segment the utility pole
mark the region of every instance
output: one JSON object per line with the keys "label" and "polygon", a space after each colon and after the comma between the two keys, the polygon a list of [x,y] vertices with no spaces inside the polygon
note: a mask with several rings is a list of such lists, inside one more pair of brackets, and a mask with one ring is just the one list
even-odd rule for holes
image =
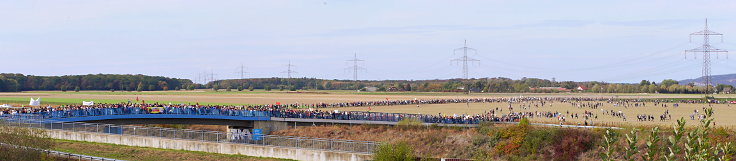
{"label": "utility pole", "polygon": [[686,50],[685,53],[702,53],[703,57],[702,73],[703,82],[705,86],[705,96],[707,97],[712,94],[711,89],[711,54],[719,54],[723,53],[727,55],[728,51],[721,49],[717,49],[710,45],[710,39],[709,41],[711,35],[717,36],[721,36],[721,41],[723,34],[719,33],[709,30],[708,26],[708,22],[706,18],[704,30],[690,34],[690,38],[692,41],[692,36],[703,36],[703,42],[702,46],[694,49]]}
{"label": "utility pole", "polygon": [[468,62],[476,62],[480,61],[480,60],[468,57],[468,51],[474,52],[477,53],[477,51],[476,49],[467,47],[467,40],[465,40],[464,45],[464,47],[455,49],[453,52],[455,53],[453,54],[457,54],[458,51],[462,51],[464,55],[459,58],[453,59],[452,61],[458,62],[462,62],[463,68],[463,77],[464,79],[468,79],[469,78],[468,73]]}
{"label": "utility pole", "polygon": [[352,69],[353,71],[353,80],[357,82],[358,80],[358,70],[363,69],[365,69],[359,66],[358,67],[358,63],[359,61],[363,61],[365,60],[361,60],[357,58],[357,53],[354,54],[354,59],[348,60],[346,61],[352,61],[353,63]]}

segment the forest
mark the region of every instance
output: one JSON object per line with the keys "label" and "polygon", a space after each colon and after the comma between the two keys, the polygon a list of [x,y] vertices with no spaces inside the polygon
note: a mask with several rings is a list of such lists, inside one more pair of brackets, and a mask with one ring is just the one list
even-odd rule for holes
{"label": "forest", "polygon": [[[387,80],[373,81],[361,80],[357,81],[351,80],[330,80],[311,78],[261,78],[221,80],[209,82],[205,84],[197,84],[188,79],[171,78],[159,76],[133,75],[100,74],[54,76],[40,76],[4,73],[0,75],[0,92],[9,92],[43,90],[77,91],[82,90],[138,91],[213,89],[237,89],[238,91],[260,89],[268,91],[275,90],[283,91],[308,90],[362,90],[371,89],[365,87],[373,87],[378,91],[398,92],[403,91],[430,92],[462,92],[485,93],[552,93],[575,92],[604,93],[677,93],[684,94],[705,92],[705,86],[698,86],[693,83],[681,84],[677,81],[670,79],[663,80],[658,83],[653,81],[643,80],[639,83],[612,83],[591,81],[587,82],[562,81],[558,82],[544,79],[526,78],[515,80],[508,78],[453,79],[437,80]],[[711,88],[710,92],[729,93],[733,92],[734,86],[720,84]]]}
{"label": "forest", "polygon": [[96,90],[129,91],[144,91],[167,90],[176,90],[181,89],[193,84],[191,80],[185,79],[170,78],[158,76],[134,75],[99,74],[56,76],[39,76],[4,73],[0,75],[0,92],[13,92],[22,91],[45,90],[77,91],[82,90]]}

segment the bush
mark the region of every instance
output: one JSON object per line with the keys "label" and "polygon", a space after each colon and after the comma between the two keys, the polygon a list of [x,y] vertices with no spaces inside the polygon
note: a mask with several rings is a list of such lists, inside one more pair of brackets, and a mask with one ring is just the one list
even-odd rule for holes
{"label": "bush", "polygon": [[505,128],[500,131],[499,132],[501,139],[505,139],[500,142],[495,146],[495,150],[504,154],[518,154],[520,148],[527,134],[529,123],[528,119],[523,118],[517,126]]}
{"label": "bush", "polygon": [[415,157],[413,156],[413,152],[411,148],[407,143],[403,142],[396,142],[398,143],[382,144],[377,147],[377,148],[373,158],[376,161],[414,161]]}
{"label": "bush", "polygon": [[397,122],[397,126],[404,127],[420,127],[423,123],[419,120],[415,118],[405,118]]}
{"label": "bush", "polygon": [[481,122],[478,126],[478,132],[483,135],[488,135],[492,133],[490,132],[493,132],[495,128],[495,123],[491,122]]}
{"label": "bush", "polygon": [[535,155],[539,154],[542,148],[546,147],[551,145],[554,141],[552,136],[558,135],[559,129],[557,128],[542,128],[538,129],[530,130],[525,137],[521,147],[521,155]]}
{"label": "bush", "polygon": [[552,153],[547,157],[553,160],[575,160],[580,154],[589,150],[593,147],[595,140],[599,140],[597,135],[588,130],[568,129],[562,129],[552,138],[555,140],[552,144]]}

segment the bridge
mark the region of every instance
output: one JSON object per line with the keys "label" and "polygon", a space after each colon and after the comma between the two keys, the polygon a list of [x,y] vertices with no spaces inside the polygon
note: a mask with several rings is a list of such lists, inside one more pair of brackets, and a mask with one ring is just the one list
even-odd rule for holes
{"label": "bridge", "polygon": [[435,124],[439,126],[452,126],[471,127],[476,126],[481,120],[462,120],[450,119],[440,120],[430,115],[425,115],[394,113],[364,112],[360,112],[352,111],[327,114],[323,112],[322,114],[291,112],[274,110],[269,111],[231,109],[210,108],[176,107],[159,107],[161,110],[153,110],[135,107],[120,107],[118,108],[95,108],[85,109],[63,110],[44,112],[38,112],[31,115],[11,115],[14,117],[34,117],[30,119],[44,120],[60,122],[80,122],[125,125],[150,124],[190,124],[213,125],[226,125],[230,129],[236,130],[249,129],[262,129],[264,134],[268,134],[272,131],[285,129],[292,126],[307,126],[331,124],[363,124],[396,125],[397,122],[405,118],[415,118],[424,122],[425,125]]}

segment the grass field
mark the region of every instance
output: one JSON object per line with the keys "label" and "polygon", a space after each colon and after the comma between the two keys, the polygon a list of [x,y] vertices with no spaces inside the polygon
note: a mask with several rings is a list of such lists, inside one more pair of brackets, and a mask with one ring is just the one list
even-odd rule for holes
{"label": "grass field", "polygon": [[[583,113],[586,111],[593,112],[594,115],[598,115],[598,119],[592,119],[593,124],[618,126],[635,125],[673,125],[676,119],[683,117],[687,119],[689,125],[694,125],[698,123],[697,118],[694,120],[690,120],[690,116],[696,109],[702,112],[702,107],[708,107],[708,104],[682,104],[678,107],[674,108],[670,102],[667,107],[655,106],[649,102],[646,107],[616,107],[612,104],[601,102],[605,105],[597,109],[592,109],[585,107],[579,108],[568,103],[561,103],[557,102],[543,107],[537,107],[532,104],[514,103],[512,106],[514,112],[557,112],[574,114],[578,114],[580,118],[575,118],[567,117],[567,124],[575,124],[579,123],[584,124],[584,120]],[[328,108],[323,110],[356,111],[363,111],[401,113],[429,114],[436,115],[440,113],[444,115],[460,115],[464,114],[469,115],[485,113],[498,108],[503,113],[509,113],[508,103],[472,103],[468,104],[429,104],[417,106],[413,105],[387,106],[381,106],[371,107],[370,111],[367,107]],[[736,109],[736,105],[722,104],[713,105],[716,125],[736,127]],[[623,112],[627,118],[626,122],[622,118],[609,115],[603,115],[601,109],[619,111]],[[560,122],[555,118],[544,118],[536,117],[531,119],[531,122],[548,123],[556,124]],[[655,117],[655,121],[637,121],[636,115],[641,114],[651,115]],[[674,119],[665,121],[659,121],[659,115],[663,114],[668,109]],[[522,105],[529,107],[527,109],[521,108]]]}
{"label": "grass field", "polygon": [[[285,91],[265,91],[261,90],[240,92],[236,91],[226,92],[224,91],[216,92],[209,90],[197,90],[193,91],[176,91],[126,92],[94,91],[69,92],[51,91],[35,91],[15,93],[0,93],[0,98],[4,97],[19,98],[24,98],[21,103],[27,102],[28,98],[33,97],[42,97],[42,105],[47,98],[79,99],[121,102],[127,102],[127,100],[133,100],[137,97],[148,102],[175,103],[226,104],[272,104],[277,102],[286,103],[330,103],[360,101],[379,101],[388,99],[393,100],[425,99],[452,98],[485,98],[508,97],[524,96],[539,97],[582,97],[625,98],[702,98],[702,95],[686,94],[608,94],[582,93],[559,93],[555,94],[539,93],[504,93],[500,94],[492,93],[475,93],[471,94],[453,93],[421,92],[372,92],[338,91],[333,90],[323,91],[300,91],[303,93],[288,93]],[[723,98],[736,99],[736,94],[728,95],[715,95],[719,98]],[[69,100],[73,103],[77,102],[82,103],[78,100]],[[59,102],[64,102],[64,100],[59,100]]]}
{"label": "grass field", "polygon": [[136,161],[290,161],[287,159],[267,158],[238,155],[232,155],[191,151],[164,149],[119,145],[102,143],[87,142],[64,140],[54,140],[55,144],[53,150],[71,153],[102,157],[116,159]]}

